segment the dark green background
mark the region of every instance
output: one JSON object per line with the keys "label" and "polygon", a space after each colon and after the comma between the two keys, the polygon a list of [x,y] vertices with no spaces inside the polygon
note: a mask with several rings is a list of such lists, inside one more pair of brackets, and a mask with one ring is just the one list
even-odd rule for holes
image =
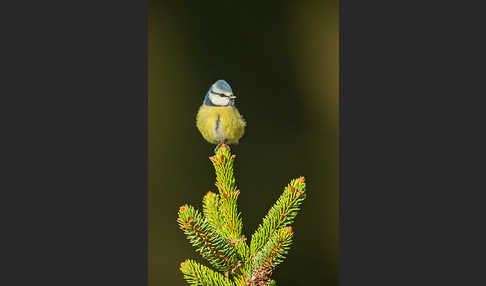
{"label": "dark green background", "polygon": [[193,258],[208,265],[196,253],[176,224],[178,206],[188,203],[200,208],[203,195],[214,188],[215,176],[208,157],[215,147],[204,141],[195,126],[195,115],[209,86],[218,79],[228,80],[237,98],[237,107],[248,122],[246,132],[239,145],[233,145],[232,150],[237,154],[236,169],[237,183],[241,191],[238,208],[242,213],[245,234],[249,238],[289,180],[302,175],[306,176],[308,197],[294,225],[295,235],[294,243],[286,261],[275,270],[273,277],[279,285],[337,285],[338,281],[338,24],[338,1],[163,1],[149,0],[149,51],[148,55],[149,119],[149,286],[187,285],[178,269],[180,263],[187,258]]}

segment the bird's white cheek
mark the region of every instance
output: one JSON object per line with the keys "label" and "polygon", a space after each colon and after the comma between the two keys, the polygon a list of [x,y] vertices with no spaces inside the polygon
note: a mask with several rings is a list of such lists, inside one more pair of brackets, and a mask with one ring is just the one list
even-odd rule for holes
{"label": "bird's white cheek", "polygon": [[210,99],[213,104],[217,105],[224,106],[229,104],[229,99],[210,93],[209,96]]}

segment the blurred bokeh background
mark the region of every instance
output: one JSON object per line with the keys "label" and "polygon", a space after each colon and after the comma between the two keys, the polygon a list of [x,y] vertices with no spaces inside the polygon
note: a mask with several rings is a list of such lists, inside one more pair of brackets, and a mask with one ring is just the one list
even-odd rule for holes
{"label": "blurred bokeh background", "polygon": [[214,188],[215,177],[209,158],[215,147],[204,141],[195,126],[195,115],[209,86],[218,79],[224,79],[230,83],[236,96],[238,109],[248,122],[246,132],[239,145],[230,146],[237,155],[236,166],[237,183],[240,189],[239,209],[242,214],[245,235],[249,238],[290,179],[303,175],[306,176],[308,197],[293,226],[295,231],[294,243],[286,261],[275,270],[273,277],[279,285],[338,285],[338,228],[339,224],[338,191],[338,69],[339,4],[337,0],[307,1],[185,1],[149,0],[148,104],[149,144],[149,242],[149,286],[187,285],[179,271],[179,263],[189,257],[208,265],[194,250],[176,224],[178,207],[186,202],[200,208],[203,195]]}

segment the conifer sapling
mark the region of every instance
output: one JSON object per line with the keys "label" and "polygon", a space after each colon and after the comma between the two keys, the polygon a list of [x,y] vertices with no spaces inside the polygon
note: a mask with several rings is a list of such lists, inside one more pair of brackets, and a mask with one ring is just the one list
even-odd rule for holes
{"label": "conifer sapling", "polygon": [[292,243],[293,231],[291,226],[306,196],[305,188],[306,186],[304,177],[293,179],[285,188],[282,194],[271,208],[249,241],[242,233],[242,220],[237,208],[237,199],[240,192],[237,188],[234,176],[233,166],[236,156],[232,154],[227,146],[222,144],[210,158],[216,173],[216,184],[217,192],[208,192],[202,199],[202,212],[189,205],[180,206],[177,222],[189,241],[200,255],[207,260],[215,270],[189,259],[181,263],[180,268],[185,280],[191,285],[220,286],[275,286],[276,282],[270,278],[275,267],[284,261]]}

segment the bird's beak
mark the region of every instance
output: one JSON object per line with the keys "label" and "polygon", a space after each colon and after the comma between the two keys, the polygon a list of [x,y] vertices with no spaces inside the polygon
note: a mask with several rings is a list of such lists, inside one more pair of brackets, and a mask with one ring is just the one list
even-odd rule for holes
{"label": "bird's beak", "polygon": [[229,96],[230,99],[236,99],[237,97],[233,95]]}

